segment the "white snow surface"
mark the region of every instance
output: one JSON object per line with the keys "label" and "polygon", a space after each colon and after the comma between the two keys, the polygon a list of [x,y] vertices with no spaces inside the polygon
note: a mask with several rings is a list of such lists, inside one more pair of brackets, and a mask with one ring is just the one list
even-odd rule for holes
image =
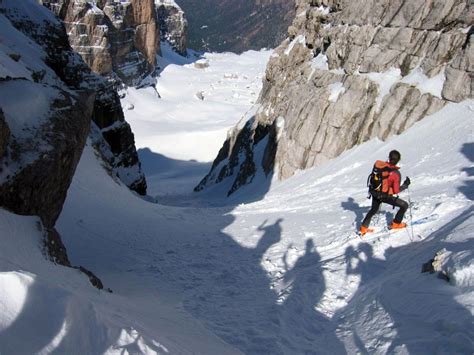
{"label": "white snow surface", "polygon": [[389,94],[391,89],[395,84],[401,80],[401,72],[399,68],[393,68],[393,67],[386,71],[387,72],[379,73],[374,72],[366,74],[369,79],[377,83],[379,89],[379,93],[376,102],[376,106],[377,110],[380,109],[382,103],[385,96]]}
{"label": "white snow surface", "polygon": [[413,70],[406,76],[405,76],[401,82],[409,84],[419,89],[423,93],[429,93],[439,98],[442,98],[442,92],[444,84],[446,79],[445,74],[445,68],[440,73],[436,75],[431,78],[428,78],[421,67],[418,67]]}
{"label": "white snow surface", "polygon": [[[133,110],[125,110],[125,118],[130,124],[135,134],[137,148],[147,148],[173,159],[192,159],[202,162],[208,162],[214,160],[226,137],[228,132],[255,103],[262,86],[262,76],[272,51],[248,51],[241,55],[230,53],[209,53],[203,54],[210,66],[204,69],[195,69],[193,59],[180,57],[166,45],[162,47],[163,57],[158,57],[158,63],[162,69],[156,84],[156,90],[152,87],[139,89],[129,88],[124,92],[126,95],[122,102],[124,109],[133,104]],[[197,97],[198,92],[202,94],[203,101]]]}
{"label": "white snow surface", "polygon": [[[155,183],[173,187],[164,198],[158,195],[157,204],[139,197],[111,178],[88,142],[78,167],[57,226],[74,265],[81,265],[93,271],[113,293],[96,290],[89,285],[86,277],[75,270],[57,266],[43,259],[40,243],[43,232],[37,218],[18,216],[0,209],[0,352],[8,354],[239,354],[264,354],[427,353],[472,354],[474,350],[474,293],[471,268],[474,245],[474,153],[474,104],[473,100],[449,105],[441,111],[417,123],[406,132],[385,142],[373,140],[352,149],[319,167],[301,172],[283,183],[260,177],[259,184],[244,187],[229,199],[190,192],[187,170],[202,169],[202,163],[191,162],[193,152],[177,161],[147,150],[145,172],[168,168]],[[412,228],[395,232],[386,232],[386,225],[393,217],[393,210],[385,206],[373,220],[374,233],[361,238],[354,233],[371,204],[366,198],[366,177],[376,159],[384,159],[393,148],[402,152],[401,172],[413,180],[409,191],[399,196],[413,202],[405,220],[414,222]],[[459,273],[460,283],[449,283],[431,274],[421,274],[421,266],[443,248],[449,252],[446,267]],[[163,74],[156,85],[163,98],[174,96],[160,81],[174,79]],[[158,110],[149,99],[147,111]],[[134,111],[140,112],[140,102],[136,101]]]}

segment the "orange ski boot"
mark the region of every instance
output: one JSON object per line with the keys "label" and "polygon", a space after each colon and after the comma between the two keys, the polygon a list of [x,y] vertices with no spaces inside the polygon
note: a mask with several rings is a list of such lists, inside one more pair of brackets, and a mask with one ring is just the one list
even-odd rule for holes
{"label": "orange ski boot", "polygon": [[366,233],[372,233],[374,230],[370,228],[363,226],[361,226],[360,229],[360,233],[363,237]]}
{"label": "orange ski boot", "polygon": [[392,222],[391,227],[391,229],[401,229],[406,228],[407,224],[402,222],[400,223]]}

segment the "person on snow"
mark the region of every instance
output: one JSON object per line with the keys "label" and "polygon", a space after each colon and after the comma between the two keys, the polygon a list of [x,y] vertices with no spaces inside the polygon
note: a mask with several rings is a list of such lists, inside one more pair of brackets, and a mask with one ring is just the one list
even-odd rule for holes
{"label": "person on snow", "polygon": [[397,163],[400,161],[401,155],[397,150],[392,150],[389,154],[389,158],[387,162],[377,160],[372,173],[369,177],[369,192],[372,198],[372,206],[364,219],[360,228],[360,234],[363,235],[374,231],[369,228],[371,219],[378,211],[382,203],[385,203],[400,208],[391,224],[391,229],[398,229],[405,228],[406,224],[402,222],[405,213],[409,206],[407,202],[398,197],[398,193],[408,188],[411,182],[408,176],[400,186],[401,176]]}

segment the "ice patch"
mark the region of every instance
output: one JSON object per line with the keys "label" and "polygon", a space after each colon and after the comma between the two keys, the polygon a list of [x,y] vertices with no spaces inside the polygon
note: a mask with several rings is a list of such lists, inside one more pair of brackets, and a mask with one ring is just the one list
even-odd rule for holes
{"label": "ice patch", "polygon": [[328,61],[328,59],[326,55],[321,53],[319,53],[316,57],[312,59],[310,63],[311,67],[311,68],[316,69],[325,70],[329,70]]}
{"label": "ice patch", "polygon": [[300,44],[304,46],[306,45],[306,37],[303,35],[298,35],[298,36],[294,38],[292,42],[290,43],[288,47],[285,51],[284,53],[288,56],[291,52],[296,44]]}
{"label": "ice patch", "polygon": [[277,130],[276,140],[278,141],[281,137],[283,133],[284,129],[285,121],[284,117],[280,116],[276,119],[276,132]]}
{"label": "ice patch", "polygon": [[303,11],[296,16],[298,17],[302,17],[306,16],[307,11],[305,11],[307,10]]}
{"label": "ice patch", "polygon": [[92,2],[89,2],[88,5],[90,6],[87,12],[88,13],[90,13],[94,15],[103,15],[103,11],[99,8]]}
{"label": "ice patch", "polygon": [[382,73],[378,73],[374,72],[366,74],[361,75],[366,75],[369,79],[373,81],[377,84],[379,89],[379,93],[376,100],[376,106],[377,110],[379,110],[383,101],[384,97],[389,94],[392,87],[395,84],[401,79],[401,72],[399,68],[392,68]]}
{"label": "ice patch", "polygon": [[345,89],[342,82],[335,82],[337,83],[330,84],[328,87],[330,91],[330,94],[328,100],[331,102],[335,102],[338,100],[339,96],[345,92]]}
{"label": "ice patch", "polygon": [[446,79],[445,72],[445,68],[437,75],[431,78],[428,78],[423,71],[421,67],[417,67],[400,81],[403,83],[406,83],[416,87],[418,89],[423,93],[428,93],[439,98],[443,98],[441,94],[443,89],[444,83]]}
{"label": "ice patch", "polygon": [[319,11],[322,15],[328,15],[330,12],[330,7],[322,5],[315,10]]}

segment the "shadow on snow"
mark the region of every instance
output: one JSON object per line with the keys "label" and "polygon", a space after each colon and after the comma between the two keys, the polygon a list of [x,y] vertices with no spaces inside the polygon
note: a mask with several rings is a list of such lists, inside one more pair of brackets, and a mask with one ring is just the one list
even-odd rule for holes
{"label": "shadow on snow", "polygon": [[461,170],[468,175],[469,180],[465,181],[464,185],[459,188],[460,192],[462,192],[470,201],[474,200],[474,179],[473,181],[474,173],[474,143],[465,143],[460,151],[465,155],[465,157],[472,163],[472,165]]}
{"label": "shadow on snow", "polygon": [[[434,352],[460,354],[472,354],[473,348],[474,331],[472,327],[472,313],[456,301],[455,297],[460,294],[460,290],[433,275],[421,273],[421,265],[433,258],[436,252],[444,248],[453,252],[472,250],[474,243],[471,239],[461,243],[452,243],[447,240],[448,235],[474,216],[474,208],[472,207],[427,237],[424,241],[385,250],[385,260],[374,257],[373,246],[368,243],[361,243],[355,248],[350,246],[346,249],[345,260],[348,274],[359,275],[360,283],[357,290],[346,307],[338,312],[333,319],[341,319],[339,328],[349,330],[352,345],[363,355],[380,351],[386,353],[395,353],[406,352],[412,354]],[[384,349],[372,346],[366,349],[368,342],[361,339],[374,334],[363,333],[367,330],[372,333],[376,332],[379,338],[390,337],[395,333],[394,340]],[[377,307],[386,313],[385,317],[377,317]],[[429,298],[428,306],[424,306]],[[372,304],[378,306],[373,309]],[[361,332],[357,331],[357,325]]]}

